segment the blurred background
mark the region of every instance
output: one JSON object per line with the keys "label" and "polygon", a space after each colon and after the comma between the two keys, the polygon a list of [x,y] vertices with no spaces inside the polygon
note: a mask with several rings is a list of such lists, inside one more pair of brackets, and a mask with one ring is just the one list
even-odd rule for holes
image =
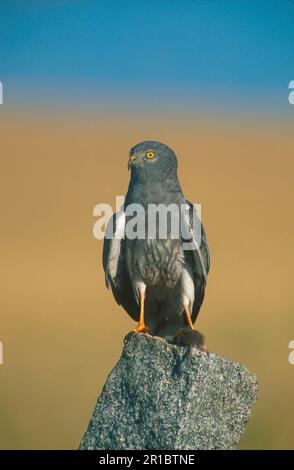
{"label": "blurred background", "polygon": [[196,327],[206,334],[208,349],[240,362],[258,375],[260,394],[239,449],[293,449],[294,401],[294,366],[289,363],[289,342],[294,339],[294,312],[292,263],[294,251],[293,192],[294,151],[293,128],[294,107],[288,103],[288,84],[294,77],[294,2],[221,0],[201,1],[79,1],[3,2],[0,7],[0,79],[3,84],[4,102],[0,107],[0,205],[1,209],[0,334],[4,355],[0,371],[0,449],[72,449],[78,447],[101,388],[120,355],[124,337],[134,324],[106,290],[101,262],[102,243],[93,237],[93,209],[97,203],[110,203],[114,208],[116,195],[125,195],[128,183],[127,161],[129,148],[143,139],[156,139],[168,144],[177,153],[181,183],[187,198],[202,205],[202,216],[209,242],[212,260],[206,297]]}

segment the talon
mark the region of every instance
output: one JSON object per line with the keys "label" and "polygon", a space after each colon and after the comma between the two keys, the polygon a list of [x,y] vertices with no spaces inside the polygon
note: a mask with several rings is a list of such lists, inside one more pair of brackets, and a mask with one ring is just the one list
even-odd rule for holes
{"label": "talon", "polygon": [[200,350],[206,353],[209,353],[209,351],[206,345],[203,345],[199,347]]}
{"label": "talon", "polygon": [[132,330],[134,333],[150,333],[150,329],[143,323],[141,324],[140,324],[135,328]]}

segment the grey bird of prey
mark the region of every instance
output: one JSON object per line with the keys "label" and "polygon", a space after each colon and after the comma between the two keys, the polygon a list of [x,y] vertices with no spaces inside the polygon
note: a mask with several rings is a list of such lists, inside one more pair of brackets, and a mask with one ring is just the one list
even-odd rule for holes
{"label": "grey bird of prey", "polygon": [[[172,342],[178,332],[188,330],[190,336],[194,329],[193,325],[203,302],[210,261],[208,245],[204,229],[200,221],[200,237],[192,222],[196,212],[194,206],[185,199],[177,175],[177,159],[175,153],[168,146],[156,141],[145,141],[133,147],[130,152],[128,166],[131,171],[131,178],[123,207],[109,222],[106,231],[103,250],[103,264],[107,287],[111,287],[115,299],[135,321],[139,322],[138,326],[132,330],[136,333],[144,332],[163,337]],[[147,215],[149,204],[161,204],[178,209],[179,218],[182,228],[178,237],[173,236],[171,215],[168,219],[166,237],[160,237],[158,224],[152,237],[148,237],[148,216],[143,217],[147,236],[143,238],[126,236],[126,226],[132,218],[128,211],[132,204],[141,204]],[[185,249],[183,244],[189,241],[189,249]]]}

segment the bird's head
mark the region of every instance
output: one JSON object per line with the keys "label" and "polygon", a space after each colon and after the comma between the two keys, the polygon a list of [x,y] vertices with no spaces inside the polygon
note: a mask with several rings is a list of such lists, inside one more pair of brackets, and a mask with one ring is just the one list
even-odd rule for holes
{"label": "bird's head", "polygon": [[134,146],[130,151],[128,166],[132,173],[132,176],[140,176],[140,174],[153,179],[163,179],[168,176],[177,175],[177,159],[175,154],[172,149],[168,147],[168,146],[157,141],[144,141]]}

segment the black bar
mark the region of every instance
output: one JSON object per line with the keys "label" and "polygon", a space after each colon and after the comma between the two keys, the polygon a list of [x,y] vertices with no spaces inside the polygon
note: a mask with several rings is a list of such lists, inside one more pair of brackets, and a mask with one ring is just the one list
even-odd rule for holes
{"label": "black bar", "polygon": [[215,463],[219,465],[235,464],[233,465],[244,464],[248,465],[252,463],[259,464],[269,463],[273,464],[278,463],[294,463],[294,451],[255,451],[251,450],[245,451],[178,451],[171,450],[125,451],[95,451],[0,451],[0,469],[3,463],[10,463],[14,464],[27,463],[34,463],[38,464],[48,463],[52,465],[64,463],[73,465],[89,463],[94,468],[99,465],[102,468],[110,465],[114,467],[118,466],[123,469],[128,468],[133,468],[164,465],[173,466],[200,466],[208,463]]}

